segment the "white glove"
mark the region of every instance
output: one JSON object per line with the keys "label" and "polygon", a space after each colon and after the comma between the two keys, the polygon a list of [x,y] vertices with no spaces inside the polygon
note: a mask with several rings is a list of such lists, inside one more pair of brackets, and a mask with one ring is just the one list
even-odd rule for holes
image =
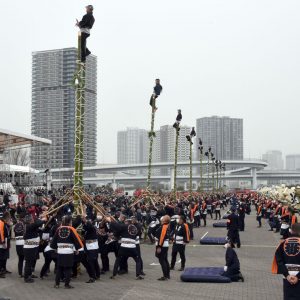
{"label": "white glove", "polygon": [[228,268],[227,266],[224,266],[224,271],[226,272]]}

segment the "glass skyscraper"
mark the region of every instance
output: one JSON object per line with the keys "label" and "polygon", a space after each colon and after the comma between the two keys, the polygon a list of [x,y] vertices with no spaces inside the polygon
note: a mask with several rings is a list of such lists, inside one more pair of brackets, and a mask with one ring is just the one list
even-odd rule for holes
{"label": "glass skyscraper", "polygon": [[[226,117],[213,116],[211,117],[206,117],[200,118],[196,120],[197,138],[201,138],[203,142],[204,151],[207,151],[210,145],[217,160],[243,160],[243,119]],[[199,150],[198,155],[199,157]]]}
{"label": "glass skyscraper", "polygon": [[[75,121],[75,90],[72,84],[72,79],[76,70],[77,48],[65,48],[54,50],[40,51],[32,53],[32,100],[31,123],[31,131],[33,135],[49,139],[53,142],[50,147],[40,146],[33,146],[31,153],[31,166],[37,169],[73,167],[74,163]],[[87,58],[86,69],[85,107],[84,156],[84,166],[90,166],[96,165],[97,125],[97,57],[91,55]]]}

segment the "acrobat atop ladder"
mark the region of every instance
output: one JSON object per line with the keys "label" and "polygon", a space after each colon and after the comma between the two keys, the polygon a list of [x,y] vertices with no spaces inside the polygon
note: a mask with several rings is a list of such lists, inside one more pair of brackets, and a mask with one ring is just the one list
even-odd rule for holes
{"label": "acrobat atop ladder", "polygon": [[74,193],[74,203],[75,213],[81,205],[81,193],[83,185],[83,174],[84,152],[84,118],[85,96],[85,64],[81,62],[81,34],[79,31],[78,38],[78,43],[77,66],[77,70],[74,76],[74,84],[76,91],[76,97],[75,120],[75,146],[74,169],[74,185],[73,189]]}

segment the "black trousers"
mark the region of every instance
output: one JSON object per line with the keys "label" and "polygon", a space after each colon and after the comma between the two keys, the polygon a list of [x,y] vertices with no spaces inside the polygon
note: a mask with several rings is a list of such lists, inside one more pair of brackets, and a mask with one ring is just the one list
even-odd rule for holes
{"label": "black trousers", "polygon": [[204,226],[205,228],[206,226],[206,217],[207,215],[206,214],[202,214],[201,216],[203,220]]}
{"label": "black trousers", "polygon": [[91,259],[93,258],[87,258],[87,260],[89,267],[89,272],[90,278],[91,278],[95,279],[100,277],[100,267],[97,259],[95,258]]}
{"label": "black trousers", "polygon": [[262,222],[261,221],[262,217],[261,216],[257,216],[256,218],[259,224],[259,228],[260,227],[262,226]]}
{"label": "black trousers", "polygon": [[44,252],[44,255],[45,261],[40,273],[40,277],[44,277],[46,274],[50,267],[51,262],[54,261],[56,265],[56,259],[53,258],[53,252],[51,251],[46,251],[48,252]]}
{"label": "black trousers", "polygon": [[89,263],[88,263],[86,254],[82,251],[79,251],[79,254],[75,256],[75,258],[72,269],[72,274],[75,278],[78,274],[78,269],[77,269],[79,264],[81,263],[85,268],[90,277],[92,278],[92,276]]}
{"label": "black trousers", "polygon": [[154,228],[150,227],[148,229],[148,233],[147,234],[152,244],[153,243],[155,242],[153,235],[154,235],[154,230],[155,232]]}
{"label": "black trousers", "polygon": [[245,227],[245,216],[240,216],[239,219],[239,229],[240,231],[244,231]]}
{"label": "black trousers", "polygon": [[283,279],[283,288],[284,300],[297,300],[299,299],[300,291],[300,283],[299,281],[296,285],[292,285],[285,279]]}
{"label": "black trousers", "polygon": [[[156,256],[159,260],[159,262],[161,266],[163,274],[164,277],[169,278],[170,278],[170,265],[168,259],[168,247],[161,247],[161,252],[158,254],[156,251]],[[156,249],[158,248],[157,246]]]}
{"label": "black trousers", "polygon": [[18,272],[19,276],[23,275],[24,258],[24,255],[18,255]]}
{"label": "black trousers", "polygon": [[240,277],[240,272],[239,268],[230,268],[229,266],[228,270],[223,273],[222,276],[224,276],[229,278],[233,281],[238,281]]}
{"label": "black trousers", "polygon": [[142,273],[143,271],[143,261],[141,255],[141,253],[140,244],[137,244],[136,247],[138,256],[140,257],[141,269]]}
{"label": "black trousers", "polygon": [[232,243],[237,244],[237,247],[240,248],[241,244],[238,230],[228,230],[228,238]]}
{"label": "black trousers", "polygon": [[6,259],[0,259],[0,273],[1,273],[5,272],[6,268]]}
{"label": "black trousers", "polygon": [[201,222],[200,215],[196,215],[198,216],[194,216],[194,224],[196,228],[197,226],[197,228],[201,226]]}
{"label": "black trousers", "polygon": [[179,253],[181,260],[181,268],[185,268],[186,257],[185,256],[185,245],[181,244],[173,244],[172,252],[171,267],[172,268],[174,268],[176,262],[177,254]]}
{"label": "black trousers", "polygon": [[151,106],[155,105],[155,100],[156,100],[158,96],[156,95],[151,95],[150,101],[149,105],[150,103],[150,107]]}
{"label": "black trousers", "polygon": [[69,285],[71,278],[72,269],[71,267],[57,266],[57,268],[55,280],[56,285],[59,285],[60,283],[61,278],[64,278],[65,286]]}
{"label": "black trousers", "polygon": [[207,210],[207,215],[208,213],[211,217],[212,220],[213,218],[212,210]]}
{"label": "black trousers", "polygon": [[221,217],[220,210],[215,210],[215,217],[216,221],[218,217],[220,221]]}
{"label": "black trousers", "polygon": [[91,35],[83,32],[81,32],[81,61],[84,62],[86,61],[86,57],[91,53],[86,46],[86,42],[87,38]]}
{"label": "black trousers", "polygon": [[127,259],[126,260],[130,257],[132,257],[134,260],[136,264],[136,276],[142,275],[141,274],[141,261],[139,256],[138,255],[136,248],[130,248],[120,247],[114,266],[113,272],[113,276],[115,276],[117,275],[120,263],[123,259]]}
{"label": "black trousers", "polygon": [[193,240],[194,236],[193,230],[194,224],[192,223],[190,224],[188,224],[189,229],[190,233],[190,239]]}
{"label": "black trousers", "polygon": [[118,247],[117,242],[111,242],[113,243],[106,244],[101,247],[101,255],[102,267],[102,271],[106,272],[109,271],[109,259],[108,254],[112,252],[116,255],[114,256],[117,257],[118,253]]}
{"label": "black trousers", "polygon": [[25,261],[24,278],[25,279],[26,279],[30,278],[34,269],[36,263],[36,259],[26,259]]}

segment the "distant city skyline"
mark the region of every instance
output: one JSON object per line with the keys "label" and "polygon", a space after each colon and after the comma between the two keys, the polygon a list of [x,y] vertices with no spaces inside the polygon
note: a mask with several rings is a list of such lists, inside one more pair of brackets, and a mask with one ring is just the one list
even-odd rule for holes
{"label": "distant city skyline", "polygon": [[[187,6],[178,0],[150,1],[130,0],[130,10],[127,1],[114,1],[100,2],[93,0],[95,21],[87,46],[98,58],[99,69],[97,83],[99,88],[97,114],[97,163],[117,163],[117,132],[127,127],[150,129],[150,113],[149,98],[153,88],[155,78],[160,78],[164,90],[158,99],[155,128],[173,123],[178,107],[183,111],[183,123],[192,125],[196,118],[214,115],[225,115],[242,118],[244,122],[244,157],[260,157],[269,149],[280,149],[284,156],[300,152],[300,140],[295,137],[295,129],[300,128],[299,99],[300,39],[296,38],[300,29],[300,1],[279,1],[253,0],[249,2],[239,1],[208,1],[190,0]],[[77,46],[77,29],[74,25],[76,18],[81,19],[86,4],[79,0],[43,1],[43,13],[32,14],[38,7],[37,0],[23,1],[1,1],[0,8],[2,12],[12,12],[17,23],[9,28],[9,33],[3,36],[2,44],[10,46],[0,48],[3,71],[0,75],[0,83],[2,94],[0,127],[29,134],[31,130],[31,52]],[[10,24],[11,13],[2,15],[2,24]],[[55,19],[55,28],[53,26],[53,15]],[[59,35],[54,29],[59,28]]]}

